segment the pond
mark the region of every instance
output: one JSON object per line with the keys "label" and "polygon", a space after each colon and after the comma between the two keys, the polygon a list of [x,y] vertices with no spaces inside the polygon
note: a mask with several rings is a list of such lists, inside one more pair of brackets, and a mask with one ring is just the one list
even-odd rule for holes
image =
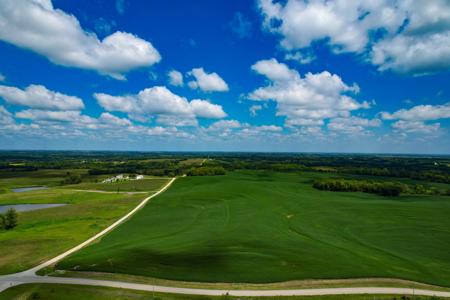
{"label": "pond", "polygon": [[5,213],[8,209],[13,208],[17,211],[20,212],[30,211],[35,210],[50,208],[58,207],[66,205],[67,204],[19,204],[15,205],[0,205],[0,213]]}
{"label": "pond", "polygon": [[45,186],[29,186],[31,187],[27,187],[17,188],[11,189],[12,191],[17,193],[24,192],[39,190],[44,190],[49,188]]}

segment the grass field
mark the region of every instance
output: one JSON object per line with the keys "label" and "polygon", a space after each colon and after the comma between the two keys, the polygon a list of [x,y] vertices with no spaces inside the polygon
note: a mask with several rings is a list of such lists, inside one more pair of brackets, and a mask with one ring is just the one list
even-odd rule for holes
{"label": "grass field", "polygon": [[300,299],[307,300],[390,300],[396,299],[429,300],[438,300],[441,298],[433,297],[423,297],[417,296],[411,297],[407,297],[387,295],[353,295],[331,296],[286,297],[243,297],[219,296],[215,297],[209,296],[187,295],[165,294],[112,288],[83,286],[79,286],[55,284],[27,284],[10,288],[0,294],[0,300],[44,299],[47,300],[58,300],[62,299],[69,300],[80,300],[78,299],[88,300],[92,299],[99,300],[129,300],[133,299],[172,300],[212,300],[257,299],[272,300],[277,299],[296,300]]}
{"label": "grass field", "polygon": [[[54,203],[63,203],[68,205],[60,207],[19,213],[19,226],[12,230],[5,231],[0,230],[0,274],[12,273],[32,267],[76,245],[103,229],[129,211],[147,195],[103,194],[74,191],[61,188],[59,184],[68,170],[44,170],[33,172],[10,172],[0,173],[0,185],[7,191],[12,188],[39,185],[45,185],[51,188],[47,190],[33,191],[20,193],[6,192],[0,194],[0,205]],[[166,183],[168,179],[147,179],[140,181],[139,191],[146,191],[151,192],[157,190]],[[69,170],[73,173],[86,174],[86,170]],[[86,189],[91,189],[90,184],[84,184]],[[124,182],[123,189],[126,190],[128,182]]]}
{"label": "grass field", "polygon": [[144,195],[104,194],[98,194],[51,189],[49,190],[28,192],[24,193],[9,193],[0,195],[0,205],[8,204],[65,203],[69,205],[60,207],[19,213],[19,224],[14,230],[0,231],[0,275],[20,271],[34,266],[81,242],[110,224],[130,210],[142,199]]}
{"label": "grass field", "polygon": [[9,192],[11,189],[25,187],[34,186],[63,187],[62,182],[66,177],[68,172],[74,175],[80,175],[84,182],[91,182],[100,181],[113,175],[89,175],[87,169],[45,169],[36,171],[20,172],[0,171],[0,194]]}
{"label": "grass field", "polygon": [[272,282],[302,279],[385,277],[400,278],[446,286],[450,284],[450,197],[438,196],[405,196],[390,198],[361,193],[345,193],[318,191],[311,187],[312,180],[319,176],[332,176],[332,174],[277,174],[266,172],[234,172],[225,176],[180,178],[169,190],[156,198],[129,220],[100,241],[74,254],[58,264],[58,269],[73,269],[76,265],[78,270],[122,273],[188,281],[219,282]]}
{"label": "grass field", "polygon": [[154,179],[131,180],[112,183],[84,183],[72,185],[68,185],[63,188],[72,189],[94,190],[111,191],[131,192],[138,191],[155,191],[159,189],[163,185],[168,182],[168,178],[152,178]]}
{"label": "grass field", "polygon": [[44,170],[24,172],[0,172],[0,190],[4,190],[7,191],[12,188],[17,188],[31,186],[58,186],[64,178],[68,171],[74,174],[78,174],[82,175],[87,176],[87,170],[82,169],[66,170],[61,170]]}

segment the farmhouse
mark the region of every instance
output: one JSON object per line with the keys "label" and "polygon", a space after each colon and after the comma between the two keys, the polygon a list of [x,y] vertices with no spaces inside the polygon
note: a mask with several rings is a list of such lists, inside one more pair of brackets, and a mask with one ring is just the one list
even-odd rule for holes
{"label": "farmhouse", "polygon": [[109,178],[103,180],[102,183],[112,183],[120,181],[133,180],[140,180],[144,179],[144,175],[137,175],[133,178],[130,177],[130,176],[122,174],[120,174],[113,177]]}

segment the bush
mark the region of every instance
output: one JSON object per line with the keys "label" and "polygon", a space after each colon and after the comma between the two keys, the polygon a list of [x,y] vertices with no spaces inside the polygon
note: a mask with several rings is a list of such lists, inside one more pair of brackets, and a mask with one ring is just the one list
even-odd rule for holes
{"label": "bush", "polygon": [[15,228],[18,224],[18,216],[17,212],[14,208],[10,208],[4,215],[0,215],[0,228],[3,229],[9,230]]}
{"label": "bush", "polygon": [[77,175],[68,173],[66,178],[61,183],[62,185],[77,184],[81,183],[82,181],[82,179],[80,175]]}

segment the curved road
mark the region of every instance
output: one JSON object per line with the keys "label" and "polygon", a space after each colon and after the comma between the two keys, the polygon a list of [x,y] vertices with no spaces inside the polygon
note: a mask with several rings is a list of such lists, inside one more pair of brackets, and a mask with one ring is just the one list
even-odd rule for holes
{"label": "curved road", "polygon": [[125,221],[145,205],[151,199],[165,191],[174,182],[176,178],[172,178],[169,182],[158,191],[145,199],[137,206],[127,214],[108,227],[79,245],[37,266],[25,271],[8,275],[0,276],[0,293],[10,287],[21,284],[32,283],[67,284],[81,285],[98,286],[167,293],[197,295],[219,296],[227,294],[234,296],[306,296],[329,295],[364,294],[387,294],[450,297],[450,292],[407,288],[377,287],[326,288],[302,289],[270,290],[234,290],[212,289],[184,288],[114,281],[79,278],[72,278],[41,276],[36,275],[37,271],[56,263],[71,254],[79,250],[90,243],[106,234]]}

